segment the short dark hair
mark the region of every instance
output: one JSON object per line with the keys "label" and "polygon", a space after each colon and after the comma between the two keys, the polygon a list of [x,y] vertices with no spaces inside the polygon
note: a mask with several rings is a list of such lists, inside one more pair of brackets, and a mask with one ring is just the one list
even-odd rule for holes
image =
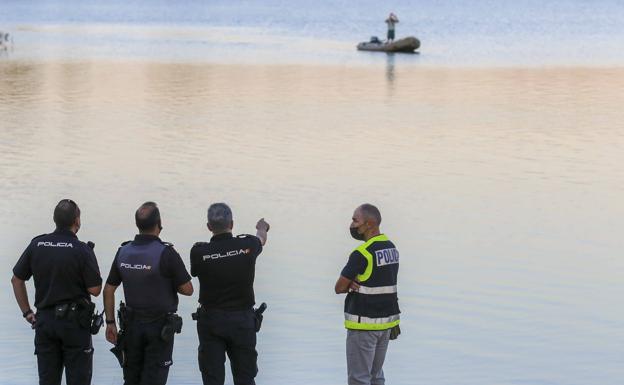
{"label": "short dark hair", "polygon": [[153,229],[156,225],[160,227],[161,223],[161,218],[158,205],[154,202],[149,201],[142,204],[137,210],[135,214],[135,219],[136,225],[140,231],[144,231]]}
{"label": "short dark hair", "polygon": [[365,219],[371,219],[375,221],[376,225],[380,225],[382,220],[382,218],[379,209],[375,206],[371,204],[367,203],[365,203],[360,206],[360,209]]}
{"label": "short dark hair", "polygon": [[66,229],[71,227],[75,222],[78,217],[80,217],[80,210],[77,204],[73,200],[69,199],[62,199],[56,206],[54,210],[53,219],[58,229]]}

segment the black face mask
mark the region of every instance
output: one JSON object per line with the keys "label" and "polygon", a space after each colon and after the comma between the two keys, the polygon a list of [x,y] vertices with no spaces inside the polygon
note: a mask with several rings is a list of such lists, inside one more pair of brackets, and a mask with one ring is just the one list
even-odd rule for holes
{"label": "black face mask", "polygon": [[357,227],[350,227],[350,233],[351,235],[354,239],[362,241],[366,239],[365,238],[364,234],[360,234]]}

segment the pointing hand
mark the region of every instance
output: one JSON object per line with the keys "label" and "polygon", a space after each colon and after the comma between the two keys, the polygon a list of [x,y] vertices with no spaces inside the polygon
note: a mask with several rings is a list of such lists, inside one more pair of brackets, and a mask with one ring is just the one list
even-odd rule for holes
{"label": "pointing hand", "polygon": [[270,225],[263,219],[265,218],[261,218],[257,223],[256,225],[256,229],[260,231],[263,231],[268,232],[270,228]]}

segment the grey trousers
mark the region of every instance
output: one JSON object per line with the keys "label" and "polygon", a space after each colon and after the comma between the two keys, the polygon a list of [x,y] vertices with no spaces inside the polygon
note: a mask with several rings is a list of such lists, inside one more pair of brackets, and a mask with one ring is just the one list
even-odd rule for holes
{"label": "grey trousers", "polygon": [[384,362],[389,341],[390,330],[373,331],[357,330],[353,330],[347,329],[346,349],[347,361],[348,385],[385,385],[385,380],[382,367]]}

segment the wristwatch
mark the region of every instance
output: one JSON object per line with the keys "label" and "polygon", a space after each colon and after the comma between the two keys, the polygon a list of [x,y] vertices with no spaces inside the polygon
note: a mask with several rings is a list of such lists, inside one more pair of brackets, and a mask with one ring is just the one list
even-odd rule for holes
{"label": "wristwatch", "polygon": [[27,311],[23,313],[23,318],[25,318],[29,316],[30,314],[34,314],[33,313],[32,309],[28,309]]}
{"label": "wristwatch", "polygon": [[114,319],[112,320],[106,319],[106,321],[105,321],[107,325],[111,324],[115,324],[115,320]]}

